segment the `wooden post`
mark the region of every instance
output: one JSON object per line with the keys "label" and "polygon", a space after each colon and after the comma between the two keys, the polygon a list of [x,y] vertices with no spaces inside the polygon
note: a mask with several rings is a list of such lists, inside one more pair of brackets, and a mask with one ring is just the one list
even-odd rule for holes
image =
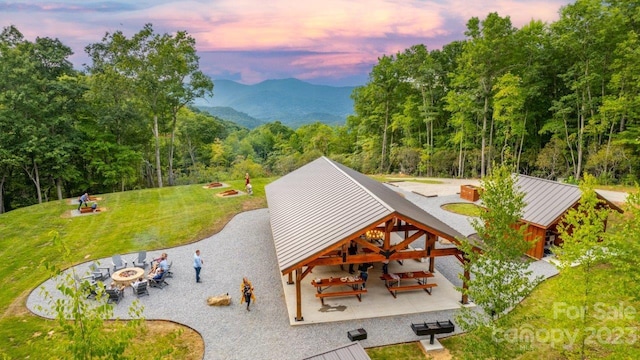
{"label": "wooden post", "polygon": [[464,260],[463,264],[464,270],[463,291],[461,302],[464,305],[468,304],[468,296],[466,292],[468,288],[468,282],[470,279],[470,273],[466,266],[469,260],[464,256],[463,255],[463,260]]}
{"label": "wooden post", "polygon": [[294,283],[293,280],[292,272],[289,272],[288,277],[288,279],[287,284],[290,285]]}
{"label": "wooden post", "polygon": [[385,227],[384,241],[383,248],[385,250],[389,250],[391,246],[390,245],[390,240],[391,232],[393,228],[393,220],[390,220],[386,222]]}
{"label": "wooden post", "polygon": [[426,240],[425,244],[427,248],[427,252],[429,257],[429,272],[433,273],[435,269],[435,257],[436,256],[432,255],[432,251],[435,247],[436,236],[432,234],[428,233],[426,233]]}
{"label": "wooden post", "polygon": [[300,268],[296,269],[296,303],[297,309],[295,321],[304,321],[304,319],[302,315],[301,302],[301,286],[302,274],[302,270],[303,269]]}

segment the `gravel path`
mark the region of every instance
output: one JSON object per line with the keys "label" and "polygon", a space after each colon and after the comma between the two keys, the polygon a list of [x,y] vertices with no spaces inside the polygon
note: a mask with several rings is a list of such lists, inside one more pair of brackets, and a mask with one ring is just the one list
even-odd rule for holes
{"label": "gravel path", "polygon": [[[360,342],[364,348],[419,340],[409,326],[413,322],[453,319],[455,314],[454,310],[338,322],[290,326],[270,228],[268,208],[237,214],[220,233],[195,243],[166,250],[172,263],[173,278],[168,279],[170,285],[163,289],[150,288],[150,295],[139,299],[145,308],[143,315],[146,319],[160,319],[171,320],[193,328],[201,334],[205,342],[205,359],[299,359],[347,344],[347,331],[362,327],[368,331],[368,338]],[[460,265],[452,256],[436,260],[436,269],[455,285],[462,285],[457,275],[460,271]],[[243,276],[247,276],[254,284],[257,301],[248,312],[240,305],[239,288]],[[48,317],[40,308],[49,306],[37,288],[27,298],[27,307],[36,314]],[[211,307],[206,304],[206,297],[229,292],[233,297],[232,305],[227,307]],[[127,288],[124,300],[115,307],[115,315],[120,318],[128,318],[127,310],[135,298]],[[193,253],[199,248],[204,262],[201,275],[203,283],[197,284],[192,264]],[[417,195],[407,194],[407,198],[429,211],[439,208],[438,203]],[[548,276],[554,274],[555,268],[543,261],[533,263],[532,268],[537,274]],[[55,297],[60,296],[52,279],[41,284]],[[75,267],[81,273],[87,271],[89,262]],[[148,253],[148,258],[155,258],[163,251],[159,250]],[[101,265],[106,266],[111,263],[111,259],[100,259]],[[124,254],[123,259],[132,260],[137,254]]]}

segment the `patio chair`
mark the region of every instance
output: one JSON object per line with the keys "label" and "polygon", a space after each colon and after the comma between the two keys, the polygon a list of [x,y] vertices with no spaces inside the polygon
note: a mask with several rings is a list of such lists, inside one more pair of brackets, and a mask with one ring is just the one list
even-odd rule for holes
{"label": "patio chair", "polygon": [[173,261],[171,261],[168,265],[166,273],[166,277],[169,278],[173,278],[173,272],[171,270]]}
{"label": "patio chair", "polygon": [[142,281],[136,286],[132,286],[133,292],[139,299],[140,296],[149,295],[148,289],[147,284],[148,286],[148,282],[146,281]]}
{"label": "patio chair", "polygon": [[167,276],[168,272],[163,272],[160,278],[158,279],[149,279],[149,285],[150,287],[154,287],[162,289],[166,286],[169,285],[165,280],[165,279]]}
{"label": "patio chair", "polygon": [[107,279],[111,277],[110,270],[108,267],[98,267],[98,263],[94,262],[89,267],[92,275],[94,279],[98,281],[102,281]]}
{"label": "patio chair", "polygon": [[147,256],[146,251],[140,251],[138,254],[136,259],[134,259],[131,261],[133,266],[143,268],[143,269],[146,268],[147,264],[147,260],[146,258]]}
{"label": "patio chair", "polygon": [[127,267],[127,262],[122,260],[122,258],[120,254],[117,254],[112,256],[112,263],[114,272],[116,271]]}
{"label": "patio chair", "polygon": [[111,289],[106,289],[106,292],[108,296],[107,303],[110,303],[115,302],[117,305],[121,299],[124,297],[124,291],[119,289],[115,289],[113,288]]}
{"label": "patio chair", "polygon": [[81,278],[74,272],[73,276],[75,280],[82,292],[86,294],[86,299],[95,299],[97,296],[97,290],[98,284],[95,280],[95,278],[91,275]]}

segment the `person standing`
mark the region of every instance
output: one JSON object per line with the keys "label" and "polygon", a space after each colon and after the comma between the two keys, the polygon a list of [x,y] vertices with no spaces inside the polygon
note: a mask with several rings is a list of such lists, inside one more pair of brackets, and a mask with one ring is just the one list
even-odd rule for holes
{"label": "person standing", "polygon": [[370,263],[361,263],[358,269],[360,272],[360,278],[363,280],[362,289],[365,289],[366,287],[366,282],[368,278],[368,270],[373,267]]}
{"label": "person standing", "polygon": [[251,195],[252,195],[252,186],[250,183],[250,178],[248,172],[245,175],[245,188],[248,194]]}
{"label": "person standing", "polygon": [[196,282],[199,283],[201,282],[200,277],[200,272],[202,267],[203,261],[200,256],[200,250],[196,250],[194,256],[194,266],[196,277]]}
{"label": "person standing", "polygon": [[252,299],[253,299],[255,303],[255,297],[253,292],[254,290],[252,285],[250,281],[245,277],[243,277],[243,280],[241,286],[241,295],[242,293],[241,305],[243,302],[247,302],[247,306],[245,310],[250,311],[250,304]]}
{"label": "person standing", "polygon": [[[355,255],[356,255],[358,251],[357,244],[355,241],[351,240],[348,249],[348,253],[350,256]],[[354,272],[354,265],[355,264],[351,263],[349,265],[349,274],[353,274]]]}
{"label": "person standing", "polygon": [[84,193],[84,194],[79,197],[79,205],[77,210],[79,211],[83,204],[84,204],[86,208],[88,206],[89,196],[87,192]]}

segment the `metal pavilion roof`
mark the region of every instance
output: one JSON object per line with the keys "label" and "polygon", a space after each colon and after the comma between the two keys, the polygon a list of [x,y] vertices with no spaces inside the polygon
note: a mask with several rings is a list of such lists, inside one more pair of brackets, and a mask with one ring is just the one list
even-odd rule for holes
{"label": "metal pavilion roof", "polygon": [[413,225],[419,224],[446,238],[453,239],[464,236],[382,184],[358,172],[325,157],[321,157],[265,186],[270,215],[271,225],[280,271],[284,273],[291,271],[294,265],[316,256],[344,240],[366,229],[380,224],[385,218],[396,213],[412,220]]}
{"label": "metal pavilion roof", "polygon": [[[517,175],[517,186],[520,191],[525,194],[524,198],[525,206],[522,219],[527,222],[546,228],[552,225],[569,209],[579,202],[582,194],[578,186],[524,175]],[[621,211],[621,210],[598,193],[599,198],[606,201],[609,207]]]}

